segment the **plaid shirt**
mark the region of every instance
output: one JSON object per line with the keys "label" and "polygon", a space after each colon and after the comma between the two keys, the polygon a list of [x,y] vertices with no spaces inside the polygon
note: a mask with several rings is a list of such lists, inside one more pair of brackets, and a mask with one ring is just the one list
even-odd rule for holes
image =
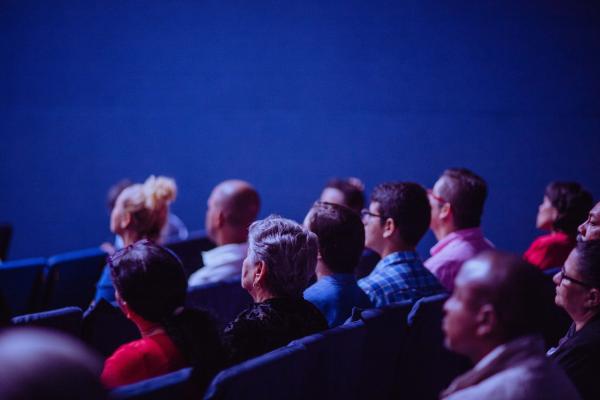
{"label": "plaid shirt", "polygon": [[433,295],[445,292],[445,290],[436,277],[428,270],[423,265],[417,253],[408,251],[406,252],[397,252],[390,254],[381,260],[370,275],[358,281],[358,285],[365,291],[375,306],[380,307],[390,303],[406,300],[417,300],[422,297]]}

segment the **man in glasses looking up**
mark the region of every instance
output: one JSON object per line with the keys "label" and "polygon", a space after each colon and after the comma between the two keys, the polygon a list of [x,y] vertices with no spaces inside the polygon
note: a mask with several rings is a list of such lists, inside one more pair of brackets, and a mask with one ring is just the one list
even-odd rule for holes
{"label": "man in glasses looking up", "polygon": [[431,218],[430,227],[439,243],[430,249],[431,256],[424,264],[440,281],[448,291],[452,291],[454,287],[454,280],[462,264],[482,251],[494,248],[493,244],[484,237],[480,227],[482,215],[487,194],[487,183],[479,176],[466,168],[454,168],[445,170],[432,189],[428,191],[431,208]]}
{"label": "man in glasses looking up", "polygon": [[589,213],[587,220],[581,224],[578,228],[579,233],[577,239],[579,241],[600,240],[600,202],[598,202],[592,209]]}
{"label": "man in glasses looking up", "polygon": [[390,303],[406,300],[413,300],[443,292],[443,288],[435,276],[424,267],[416,251],[416,247],[428,228],[431,212],[425,189],[415,183],[403,182],[401,183],[386,183],[378,185],[371,195],[369,208],[361,212],[365,229],[365,246],[377,252],[382,258],[368,276],[358,281],[359,286],[365,291],[375,306],[380,307]]}
{"label": "man in glasses looking up", "polygon": [[569,255],[563,268],[553,278],[556,288],[555,302],[567,312],[573,321],[565,337],[559,341],[557,348],[551,349],[548,354],[552,360],[564,369],[579,391],[583,399],[600,399],[600,380],[598,380],[598,371],[600,371],[600,240],[595,240],[579,242]]}

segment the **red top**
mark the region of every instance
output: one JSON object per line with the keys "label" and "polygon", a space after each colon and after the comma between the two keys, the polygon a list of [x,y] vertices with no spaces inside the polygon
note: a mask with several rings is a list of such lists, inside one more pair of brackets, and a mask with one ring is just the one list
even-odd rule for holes
{"label": "red top", "polygon": [[562,232],[555,232],[550,234],[538,237],[530,246],[528,250],[524,254],[523,258],[528,262],[542,269],[561,266],[563,265],[571,250],[575,247],[576,241],[575,239]]}
{"label": "red top", "polygon": [[111,388],[136,382],[179,370],[186,367],[187,365],[182,355],[168,335],[164,333],[159,333],[126,344],[119,347],[105,362],[101,380],[106,387]]}

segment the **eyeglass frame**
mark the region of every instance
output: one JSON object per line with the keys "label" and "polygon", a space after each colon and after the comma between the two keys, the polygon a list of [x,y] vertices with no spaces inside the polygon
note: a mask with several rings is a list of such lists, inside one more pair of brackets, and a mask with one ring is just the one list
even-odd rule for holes
{"label": "eyeglass frame", "polygon": [[370,218],[373,217],[377,217],[383,220],[386,218],[384,215],[377,214],[370,212],[370,210],[363,208],[360,213],[361,219],[362,220],[364,221],[367,216]]}
{"label": "eyeglass frame", "polygon": [[433,194],[433,189],[427,189],[426,191],[428,196],[429,196],[438,202],[442,204],[446,203],[450,203],[444,197],[437,195],[434,192]]}
{"label": "eyeglass frame", "polygon": [[566,267],[562,266],[559,272],[560,276],[560,283],[562,283],[563,279],[565,279],[571,282],[582,286],[590,289],[595,288],[595,286],[568,276],[565,272],[565,268]]}

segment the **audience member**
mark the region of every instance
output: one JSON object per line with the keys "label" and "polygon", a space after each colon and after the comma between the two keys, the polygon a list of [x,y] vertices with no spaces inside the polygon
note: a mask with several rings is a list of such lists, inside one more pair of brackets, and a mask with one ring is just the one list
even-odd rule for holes
{"label": "audience member", "polygon": [[[167,221],[161,232],[158,243],[166,243],[171,241],[184,240],[188,238],[189,233],[185,225],[181,219],[170,211],[167,216]],[[111,213],[115,206],[117,198],[124,189],[134,184],[130,179],[124,179],[110,187],[107,196],[106,203],[109,213]],[[101,248],[110,254],[119,249],[123,248],[123,238],[119,235],[116,234],[114,244],[108,243],[103,243]]]}
{"label": "audience member", "polygon": [[81,343],[72,337],[55,332],[38,328],[14,328],[0,332],[0,399],[5,400],[77,400],[81,399],[98,400],[107,399],[107,394],[101,383],[99,378],[102,366],[101,358],[92,352]]}
{"label": "audience member", "polygon": [[430,227],[439,242],[430,249],[431,256],[423,265],[435,274],[446,289],[451,292],[454,287],[454,280],[462,264],[484,250],[493,248],[492,244],[484,237],[480,227],[482,215],[487,194],[487,185],[483,179],[468,169],[458,168],[445,170],[432,189],[428,192],[431,209],[431,222]]}
{"label": "audience member", "polygon": [[550,231],[550,233],[539,237],[533,242],[524,254],[524,259],[530,263],[542,269],[562,266],[576,242],[577,228],[586,218],[593,205],[593,200],[591,194],[576,182],[551,182],[546,188],[543,200],[538,209],[536,224],[538,229]]}
{"label": "audience member", "polygon": [[189,285],[198,285],[206,283],[239,278],[242,270],[242,263],[248,248],[247,238],[249,225],[256,219],[260,206],[260,199],[256,190],[247,182],[239,180],[228,180],[221,183],[214,188],[208,200],[205,221],[207,235],[218,247],[202,253],[204,266],[192,274],[189,278]]}
{"label": "audience member", "polygon": [[470,358],[475,365],[473,369],[455,379],[447,389],[441,394],[441,398],[450,400],[489,399],[499,400],[566,399],[579,399],[577,391],[561,369],[553,365],[544,355],[544,343],[540,334],[543,329],[543,317],[539,310],[547,307],[542,298],[537,295],[546,282],[543,274],[517,257],[493,251],[488,251],[465,263],[456,279],[454,292],[444,305],[445,316],[443,322],[446,346],[451,350]]}
{"label": "audience member", "polygon": [[431,212],[426,192],[420,185],[413,183],[385,183],[377,186],[371,196],[369,209],[361,211],[365,229],[365,245],[378,253],[382,258],[370,275],[358,281],[359,286],[365,291],[375,306],[380,307],[389,303],[405,300],[415,300],[422,297],[444,292],[443,288],[435,276],[424,267],[416,251],[416,247],[428,228]]}
{"label": "audience member", "polygon": [[353,307],[370,308],[372,304],[366,295],[358,286],[353,273],[363,251],[365,234],[359,214],[344,206],[322,202],[316,202],[303,221],[306,228],[317,235],[319,247],[316,269],[317,282],[304,291],[304,298],[315,305],[325,316],[330,327],[340,325],[351,316]]}
{"label": "audience member", "polygon": [[556,304],[566,310],[573,322],[565,337],[561,339],[556,349],[551,349],[548,353],[551,359],[564,369],[575,385],[584,399],[600,399],[600,380],[598,380],[598,371],[600,371],[600,241],[579,242],[576,247],[570,254],[560,272],[553,277],[556,285]]}
{"label": "audience member", "polygon": [[[322,191],[320,201],[345,206],[360,214],[365,202],[364,195],[364,184],[357,178],[351,177],[346,179],[335,178],[330,180]],[[355,268],[354,273],[356,278],[359,279],[369,275],[380,259],[379,254],[368,248],[364,248],[358,263]]]}
{"label": "audience member", "polygon": [[287,344],[292,340],[327,329],[327,322],[319,310],[301,296],[317,263],[318,241],[316,235],[294,222],[280,217],[272,216],[263,220],[257,221],[250,226],[248,254],[243,263],[241,282],[243,288],[247,290],[255,302],[253,306],[239,314],[224,330],[224,339],[231,352],[231,362],[236,363],[262,354]]}
{"label": "audience member", "polygon": [[[171,178],[150,176],[143,184],[136,184],[126,187],[119,195],[111,212],[110,227],[112,232],[122,237],[124,246],[128,246],[142,239],[148,239],[155,242],[159,241],[161,232],[166,222],[169,211],[169,204],[175,199],[177,191],[175,181]],[[111,303],[115,300],[113,286],[109,267],[105,266],[98,284],[94,301],[104,298]]]}
{"label": "audience member", "polygon": [[184,304],[187,290],[187,284],[182,264],[172,252],[147,240],[141,240],[118,251],[108,260],[115,287],[117,300],[124,314],[138,327],[142,338],[121,346],[106,360],[102,374],[102,381],[108,388],[132,383],[174,371],[189,366],[194,366],[198,384],[205,387],[223,364],[224,355],[215,323],[207,313],[201,310],[185,308]]}
{"label": "audience member", "polygon": [[582,223],[578,228],[579,233],[577,237],[578,241],[583,241],[596,240],[600,239],[600,202],[598,202],[592,209],[589,213],[587,220]]}

